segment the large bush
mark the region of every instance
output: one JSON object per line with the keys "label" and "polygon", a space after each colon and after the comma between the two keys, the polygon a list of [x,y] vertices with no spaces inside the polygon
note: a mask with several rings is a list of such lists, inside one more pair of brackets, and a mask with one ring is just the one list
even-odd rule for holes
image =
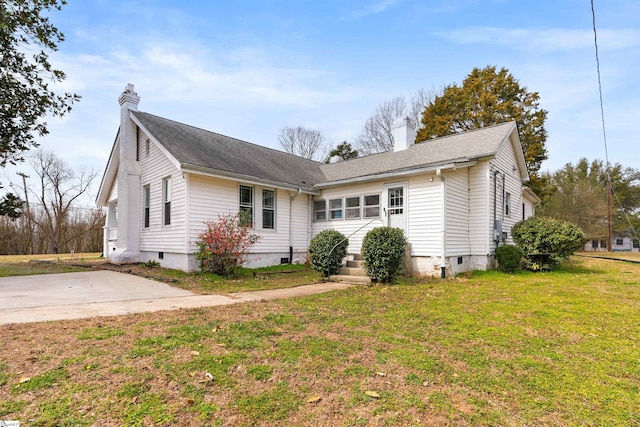
{"label": "large bush", "polygon": [[348,239],[341,233],[335,230],[323,230],[312,238],[309,245],[309,255],[312,267],[317,271],[322,272],[325,277],[337,274],[342,264],[342,260],[345,258],[348,245]]}
{"label": "large bush", "polygon": [[223,275],[227,277],[246,262],[249,251],[259,240],[260,236],[253,234],[250,226],[241,216],[228,214],[219,216],[217,221],[205,221],[206,229],[198,235],[200,240],[196,242],[199,248],[195,255],[200,262],[201,271]]}
{"label": "large bush", "polygon": [[551,270],[581,247],[586,236],[579,227],[572,223],[547,217],[536,216],[515,224],[512,230],[512,235],[514,240],[524,252],[525,265],[528,269],[537,270]]}
{"label": "large bush", "polygon": [[404,262],[405,248],[407,242],[402,229],[398,228],[384,227],[378,227],[369,231],[364,237],[362,247],[362,255],[365,261],[365,270],[372,281],[387,283],[393,282],[401,274]]}
{"label": "large bush", "polygon": [[518,269],[522,260],[524,254],[522,249],[520,247],[512,245],[504,245],[496,248],[495,253],[496,259],[498,263],[498,270],[501,271],[511,273]]}

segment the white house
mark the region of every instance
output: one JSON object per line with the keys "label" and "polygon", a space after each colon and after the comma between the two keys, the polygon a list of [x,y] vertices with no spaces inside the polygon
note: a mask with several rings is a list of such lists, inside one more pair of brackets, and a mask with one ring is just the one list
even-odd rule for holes
{"label": "white house", "polygon": [[382,225],[403,228],[410,244],[412,272],[423,275],[447,275],[470,270],[492,268],[495,245],[512,242],[511,231],[513,224],[532,215],[540,199],[525,186],[528,174],[516,125],[512,122],[415,144],[415,129],[409,118],[395,122],[395,150],[331,164],[323,164],[138,111],[139,98],[130,84],[120,97],[121,122],[98,193],[97,204],[108,208],[104,237],[104,254],[113,262],[119,263],[155,260],[167,267],[190,271],[198,268],[195,258],[196,242],[206,220],[215,220],[219,215],[246,210],[253,214],[255,231],[263,237],[253,250],[250,267],[290,262],[299,263],[306,261],[308,244],[312,236],[325,229],[336,229],[349,237],[349,253],[360,253],[362,239],[368,230]]}

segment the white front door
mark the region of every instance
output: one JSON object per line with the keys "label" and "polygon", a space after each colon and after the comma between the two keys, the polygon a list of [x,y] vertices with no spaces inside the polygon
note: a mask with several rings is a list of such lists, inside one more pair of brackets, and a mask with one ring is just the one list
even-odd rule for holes
{"label": "white front door", "polygon": [[406,185],[390,185],[386,187],[386,208],[387,226],[399,228],[406,230]]}

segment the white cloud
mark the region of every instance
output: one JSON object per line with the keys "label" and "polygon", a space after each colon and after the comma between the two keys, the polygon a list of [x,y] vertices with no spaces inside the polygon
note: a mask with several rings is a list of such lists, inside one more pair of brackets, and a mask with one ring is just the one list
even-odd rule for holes
{"label": "white cloud", "polygon": [[[594,35],[592,30],[550,29],[512,29],[492,27],[474,27],[459,30],[434,32],[433,35],[460,44],[481,44],[500,45],[528,51],[545,52],[567,51],[581,49],[594,49]],[[598,31],[598,44],[610,50],[619,50],[640,47],[640,31],[635,29],[603,29]]]}

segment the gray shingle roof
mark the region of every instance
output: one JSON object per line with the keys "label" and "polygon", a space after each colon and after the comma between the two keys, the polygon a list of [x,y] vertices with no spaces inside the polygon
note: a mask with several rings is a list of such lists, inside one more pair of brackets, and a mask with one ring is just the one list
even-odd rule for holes
{"label": "gray shingle roof", "polygon": [[514,125],[514,121],[463,133],[425,141],[398,152],[386,152],[332,164],[322,165],[321,169],[327,182],[344,180],[381,174],[396,171],[407,170],[454,162],[462,162],[489,156],[495,155],[500,145],[509,135]]}
{"label": "gray shingle roof", "polygon": [[314,190],[314,185],[359,178],[374,177],[381,174],[421,168],[454,162],[462,162],[495,155],[500,145],[511,133],[515,124],[511,122],[459,134],[426,141],[398,152],[386,152],[331,164],[323,164],[283,152],[229,137],[139,111],[131,111],[135,118],[185,167],[250,177],[291,186],[305,190]]}
{"label": "gray shingle roof", "polygon": [[146,113],[131,111],[140,122],[169,152],[182,165],[237,175],[242,175],[301,188],[307,190],[312,190],[315,183],[323,181],[324,177],[320,171],[320,163],[309,160],[280,151],[243,141]]}

